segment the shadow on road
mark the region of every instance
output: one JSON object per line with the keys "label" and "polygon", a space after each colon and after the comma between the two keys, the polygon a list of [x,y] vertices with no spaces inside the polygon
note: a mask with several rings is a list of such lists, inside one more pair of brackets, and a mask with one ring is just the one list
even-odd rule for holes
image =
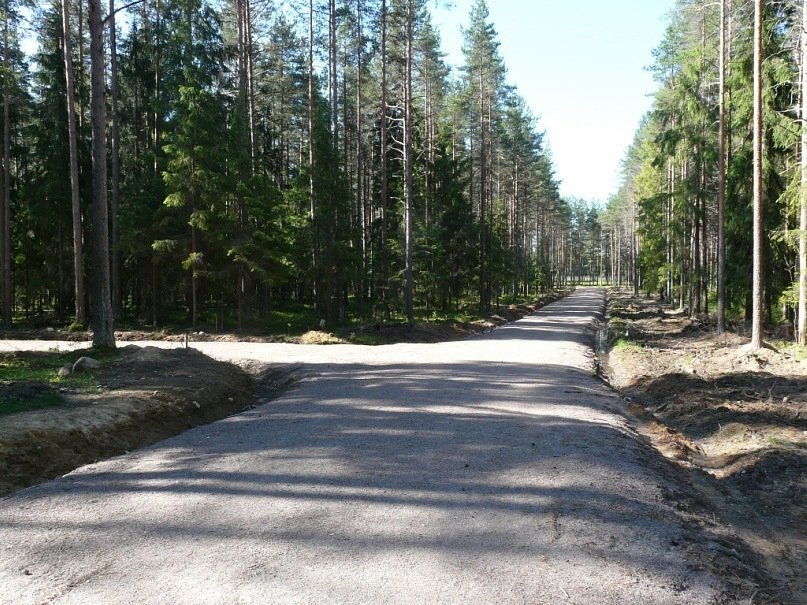
{"label": "shadow on road", "polygon": [[[109,502],[123,496],[165,494],[184,497],[173,501],[179,509],[201,496],[204,503],[213,496],[266,517],[266,525],[254,539],[317,543],[317,547],[336,548],[346,540],[367,552],[393,550],[405,546],[432,551],[522,553],[527,549],[533,556],[602,558],[662,575],[668,574],[670,545],[681,532],[676,513],[646,489],[647,474],[639,459],[633,434],[610,415],[617,405],[615,397],[590,376],[568,367],[503,364],[466,363],[439,365],[313,367],[312,376],[298,389],[278,401],[215,424],[193,430],[157,446],[163,452],[157,465],[86,469],[63,479],[64,490]],[[101,517],[74,527],[60,539],[85,541],[114,532],[153,534],[153,538],[221,540],[234,536],[232,526],[204,516],[185,519],[167,509],[161,521]],[[360,515],[351,519],[352,511],[369,506],[395,531],[368,532]],[[430,518],[428,531],[418,533],[401,520],[418,518]],[[20,502],[33,501],[54,491],[35,488],[20,495]],[[597,540],[582,530],[591,522],[600,526]],[[283,503],[278,518],[271,515],[276,503]],[[239,470],[247,463],[258,471]],[[149,448],[135,457],[149,458]],[[305,521],[314,511],[319,518]],[[310,397],[312,384],[318,396]]]}

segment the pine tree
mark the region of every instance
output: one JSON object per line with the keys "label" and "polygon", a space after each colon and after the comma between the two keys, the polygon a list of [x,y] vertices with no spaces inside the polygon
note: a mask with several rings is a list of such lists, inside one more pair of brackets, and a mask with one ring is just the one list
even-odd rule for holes
{"label": "pine tree", "polygon": [[89,26],[91,46],[91,103],[93,178],[93,271],[94,277],[92,306],[93,324],[93,346],[99,348],[115,348],[115,342],[111,294],[109,255],[106,148],[105,76],[105,66],[103,40],[103,22],[100,0],[89,0]]}
{"label": "pine tree", "polygon": [[498,52],[499,45],[495,30],[489,22],[489,12],[485,0],[476,0],[471,11],[469,28],[465,31],[463,51],[466,60],[463,68],[468,120],[467,127],[471,142],[472,174],[470,192],[477,214],[480,227],[479,290],[480,306],[484,311],[490,307],[492,290],[491,232],[492,166],[496,151],[494,147],[494,134],[499,117],[504,81],[504,66]]}

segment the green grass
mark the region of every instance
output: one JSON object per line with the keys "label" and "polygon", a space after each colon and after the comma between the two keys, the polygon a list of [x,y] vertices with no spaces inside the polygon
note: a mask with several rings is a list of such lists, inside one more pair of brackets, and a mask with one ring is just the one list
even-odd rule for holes
{"label": "green grass", "polygon": [[82,355],[87,355],[105,363],[117,357],[118,353],[114,351],[83,351],[66,353],[51,352],[39,353],[13,353],[0,355],[0,416],[19,412],[58,406],[64,403],[64,397],[58,390],[64,388],[85,392],[91,392],[97,388],[97,379],[93,370],[64,377],[58,375],[59,368],[71,364]]}
{"label": "green grass", "polygon": [[777,437],[769,437],[768,442],[770,446],[782,448],[807,449],[807,440],[797,441],[792,441],[784,439]]}
{"label": "green grass", "polygon": [[20,412],[32,411],[35,410],[61,406],[64,402],[64,398],[59,392],[43,392],[35,396],[23,399],[0,397],[0,417]]}
{"label": "green grass", "polygon": [[796,361],[803,361],[807,360],[807,346],[802,346],[790,341],[779,341],[774,343],[775,348],[781,351],[785,351],[791,355]]}
{"label": "green grass", "polygon": [[642,348],[635,342],[625,338],[620,337],[613,343],[612,351],[617,352],[627,352],[638,351]]}

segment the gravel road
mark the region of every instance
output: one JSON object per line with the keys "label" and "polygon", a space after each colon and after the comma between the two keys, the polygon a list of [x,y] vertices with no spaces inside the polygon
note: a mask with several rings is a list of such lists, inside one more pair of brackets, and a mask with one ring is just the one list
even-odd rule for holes
{"label": "gravel road", "polygon": [[[621,402],[593,376],[590,331],[605,302],[602,290],[586,289],[498,330],[460,342],[379,347],[198,343],[196,347],[217,358],[303,363],[304,380],[283,397],[249,411],[121,457],[83,467],[55,481],[24,490],[0,502],[0,603],[17,605],[51,603],[74,604],[457,603],[602,604],[704,604],[721,602],[722,583],[688,560],[680,514],[662,496],[666,482],[645,462],[648,454],[618,412]],[[30,346],[6,341],[6,348]]]}

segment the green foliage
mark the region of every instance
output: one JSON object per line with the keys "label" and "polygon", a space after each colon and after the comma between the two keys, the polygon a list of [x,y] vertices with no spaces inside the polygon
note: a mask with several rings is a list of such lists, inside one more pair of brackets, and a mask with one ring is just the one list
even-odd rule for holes
{"label": "green foliage", "polygon": [[[118,41],[120,168],[117,257],[121,264],[122,320],[142,325],[182,327],[195,320],[213,328],[234,327],[253,331],[300,330],[317,326],[323,317],[331,325],[399,317],[403,310],[402,280],[404,260],[402,121],[406,43],[406,2],[387,2],[385,56],[381,56],[379,6],[365,2],[363,14],[338,10],[336,47],[331,48],[319,14],[314,15],[314,74],[308,74],[307,23],[277,4],[253,13],[250,49],[243,44],[233,6],[200,0],[166,0],[132,7]],[[414,1],[414,123],[415,299],[418,317],[438,317],[545,290],[593,272],[603,245],[598,213],[562,200],[538,122],[516,90],[508,84],[496,33],[483,0],[474,3],[464,46],[466,65],[456,75],[446,66],[426,0]],[[12,246],[16,307],[29,323],[65,322],[74,301],[64,68],[58,5],[44,5],[35,17],[39,47],[30,68],[14,39],[14,67],[0,84],[13,87],[12,124],[13,185]],[[87,33],[73,14],[73,41],[80,150],[82,209],[90,209]],[[328,54],[336,55],[336,104],[328,96]],[[571,255],[584,256],[584,270],[572,262]],[[387,140],[381,141],[381,124],[387,126]],[[382,175],[388,188],[382,200]],[[12,30],[26,27],[16,19]],[[382,72],[388,89],[381,91]]]}
{"label": "green foliage", "polygon": [[71,364],[82,355],[89,355],[105,364],[119,356],[117,352],[85,351],[78,351],[69,353],[8,353],[0,355],[0,416],[9,414],[61,405],[65,401],[59,390],[65,388],[84,392],[97,388],[97,379],[94,371],[81,372],[64,377],[58,376],[58,369]]}

